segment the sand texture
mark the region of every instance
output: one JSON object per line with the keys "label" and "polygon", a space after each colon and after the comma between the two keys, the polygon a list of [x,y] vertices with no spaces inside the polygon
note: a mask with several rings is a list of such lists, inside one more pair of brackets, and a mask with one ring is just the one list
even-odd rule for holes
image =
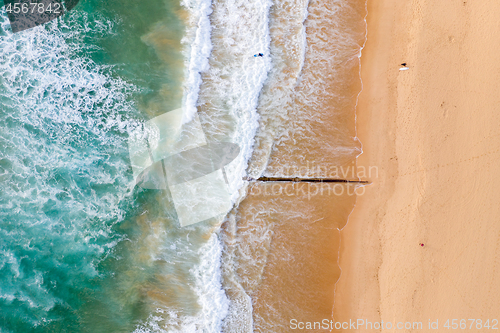
{"label": "sand texture", "polygon": [[[348,224],[341,232],[342,245],[340,263],[342,274],[337,286],[334,315],[337,320],[364,318],[374,321],[423,321],[423,332],[427,331],[428,320],[439,320],[439,331],[449,331],[443,327],[447,319],[480,319],[484,321],[500,318],[499,260],[500,256],[500,96],[499,92],[500,64],[498,60],[500,33],[500,1],[368,0],[368,37],[361,59],[363,87],[357,110],[357,132],[365,151],[358,159],[358,165],[379,167],[379,176],[368,180],[374,182],[358,200]],[[470,328],[467,322],[467,332],[489,332],[488,328]],[[402,62],[408,63],[409,70],[399,71]]]}

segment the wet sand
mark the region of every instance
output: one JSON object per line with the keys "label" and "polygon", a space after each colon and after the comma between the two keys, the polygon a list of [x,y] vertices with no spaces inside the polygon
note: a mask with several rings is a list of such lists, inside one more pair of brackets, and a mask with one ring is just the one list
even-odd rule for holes
{"label": "wet sand", "polygon": [[[364,0],[337,0],[333,1],[311,0],[307,7],[308,14],[304,24],[307,44],[303,64],[292,63],[294,70],[290,77],[298,76],[292,87],[290,99],[281,97],[269,111],[269,106],[259,106],[260,126],[249,170],[253,178],[263,175],[270,177],[317,177],[322,176],[320,169],[330,172],[335,168],[344,168],[353,167],[356,157],[361,152],[355,131],[355,110],[356,98],[361,89],[359,74],[359,52],[365,40],[365,30],[364,18],[366,14]],[[282,36],[275,36],[274,31],[271,36],[272,44],[280,45]],[[268,153],[264,146],[272,139],[272,150]],[[279,16],[288,17],[288,11],[280,11]],[[270,124],[277,119],[281,120],[280,126]],[[265,169],[261,175],[255,171]],[[286,7],[295,7],[290,2]],[[271,132],[270,127],[279,127]],[[341,175],[332,178],[343,178]],[[276,85],[285,84],[280,81]],[[291,70],[286,66],[285,71]],[[265,162],[261,161],[265,155]]]}
{"label": "wet sand", "polygon": [[[245,332],[288,332],[292,330],[290,321],[312,322],[332,319],[335,285],[339,277],[338,254],[340,243],[339,230],[345,226],[356,199],[356,183],[269,182],[250,182],[247,196],[233,212],[223,227],[222,237],[225,247],[222,260],[223,284],[231,303],[229,316],[225,320],[224,332],[236,333]],[[355,110],[356,100],[361,88],[359,73],[359,52],[365,40],[365,0],[333,1],[314,0],[309,2],[307,19],[304,23],[306,29],[307,45],[303,67],[291,93],[291,99],[283,98],[260,107],[261,122],[252,160],[249,167],[251,177],[326,178],[356,181],[358,177],[354,162],[361,149],[355,131]],[[293,7],[293,3],[272,7],[275,12]],[[281,35],[272,33],[272,42],[279,45],[282,41]],[[284,122],[277,127],[275,116]],[[282,76],[290,79],[296,72]],[[292,26],[296,27],[297,23],[295,19]]]}
{"label": "wet sand", "polygon": [[[336,287],[334,317],[339,321],[362,318],[374,321],[423,321],[423,331],[427,330],[428,320],[439,321],[439,331],[446,331],[445,324],[448,319],[466,319],[468,332],[489,331],[484,328],[469,328],[472,319],[488,320],[499,319],[500,297],[499,277],[500,239],[500,177],[498,173],[500,155],[498,74],[500,70],[498,51],[500,3],[490,0],[480,1],[424,1],[368,0],[368,39],[361,58],[363,87],[357,110],[357,128],[364,152],[358,159],[358,165],[377,165],[380,177],[369,179],[373,183],[358,200],[347,225],[341,232],[341,277]],[[409,71],[398,71],[402,62],[408,63]],[[370,331],[362,327],[359,332]]]}
{"label": "wet sand", "polygon": [[[323,195],[309,196],[307,188],[308,184],[291,183],[287,189],[288,194],[274,195],[272,189],[284,188],[284,184],[254,182],[251,186],[250,193],[240,205],[234,220],[224,225],[225,254],[223,258],[223,268],[225,272],[225,285],[232,300],[240,300],[240,304],[245,302],[245,294],[251,298],[253,317],[253,324],[243,328],[242,313],[249,313],[250,305],[240,306],[239,313],[235,314],[232,326],[226,328],[226,332],[290,332],[290,320],[295,319],[299,321],[319,321],[332,318],[334,287],[341,273],[338,265],[339,231],[345,224],[355,202],[355,184],[335,184],[335,189],[329,184],[323,184]],[[329,192],[326,186],[331,186]]]}

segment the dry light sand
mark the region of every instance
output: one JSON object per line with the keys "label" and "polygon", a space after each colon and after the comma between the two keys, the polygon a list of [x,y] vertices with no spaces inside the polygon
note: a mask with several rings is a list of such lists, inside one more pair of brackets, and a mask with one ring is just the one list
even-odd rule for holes
{"label": "dry light sand", "polygon": [[[444,326],[447,319],[490,319],[500,319],[500,108],[500,49],[500,2],[496,0],[467,1],[459,0],[368,0],[368,39],[361,58],[363,87],[357,111],[358,133],[364,152],[358,159],[358,165],[379,167],[379,175],[358,199],[348,224],[343,230],[340,263],[342,274],[336,288],[334,316],[339,321],[361,318],[387,322],[422,321],[423,329],[416,332],[449,332]],[[439,330],[428,330],[428,319],[439,320]],[[467,332],[495,332],[490,329],[470,329],[467,321]],[[410,70],[398,71],[401,62],[408,63]]]}

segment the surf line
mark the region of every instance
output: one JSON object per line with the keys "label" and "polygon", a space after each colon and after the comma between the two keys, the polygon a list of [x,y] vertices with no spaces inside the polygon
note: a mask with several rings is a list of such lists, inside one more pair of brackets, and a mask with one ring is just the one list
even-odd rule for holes
{"label": "surf line", "polygon": [[325,178],[300,178],[294,177],[296,178],[276,177],[262,177],[255,179],[247,177],[244,177],[244,180],[248,181],[261,182],[317,182],[322,183],[320,182],[331,183],[345,183],[368,184],[372,183],[368,181],[354,180],[341,179]]}

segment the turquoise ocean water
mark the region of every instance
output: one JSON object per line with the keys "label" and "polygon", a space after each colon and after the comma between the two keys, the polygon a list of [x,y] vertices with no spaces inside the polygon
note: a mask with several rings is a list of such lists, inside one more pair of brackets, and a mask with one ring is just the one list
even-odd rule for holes
{"label": "turquoise ocean water", "polygon": [[[128,132],[147,120],[182,105],[182,85],[185,68],[181,44],[186,28],[182,18],[187,15],[177,1],[109,1],[85,0],[59,20],[16,34],[10,32],[5,10],[0,16],[0,332],[127,332],[146,330],[156,309],[160,307],[171,329],[181,329],[188,317],[195,317],[199,311],[194,268],[201,261],[197,251],[208,241],[195,239],[206,234],[211,227],[207,224],[181,229],[177,225],[166,193],[134,188],[127,146]],[[193,242],[178,240],[191,235]]]}

